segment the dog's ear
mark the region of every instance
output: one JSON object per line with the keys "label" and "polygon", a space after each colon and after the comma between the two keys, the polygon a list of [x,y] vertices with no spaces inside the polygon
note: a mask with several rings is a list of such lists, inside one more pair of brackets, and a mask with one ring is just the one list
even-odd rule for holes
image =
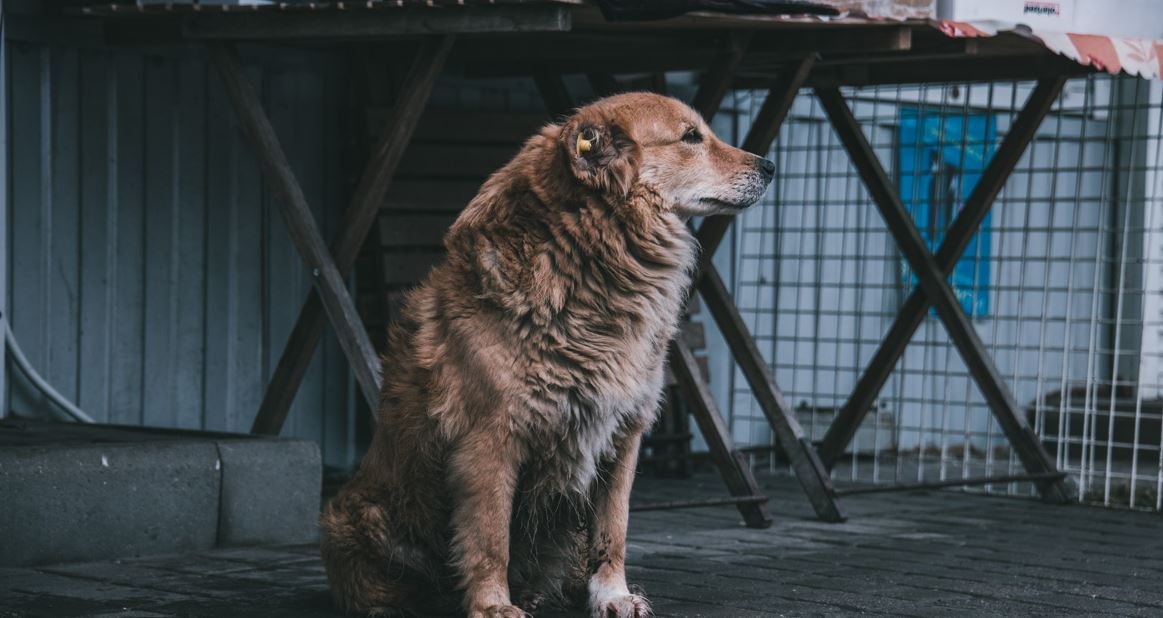
{"label": "dog's ear", "polygon": [[618,198],[625,198],[636,181],[638,173],[638,148],[626,133],[612,123],[576,117],[564,124],[560,136],[561,146],[568,161],[573,175],[584,184],[596,190]]}

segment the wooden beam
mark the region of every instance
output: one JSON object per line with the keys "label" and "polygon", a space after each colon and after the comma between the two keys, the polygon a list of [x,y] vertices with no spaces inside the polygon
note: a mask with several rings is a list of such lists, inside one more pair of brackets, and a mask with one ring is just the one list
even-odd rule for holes
{"label": "wooden beam", "polygon": [[[762,495],[744,454],[736,448],[726,423],[715,404],[712,396],[700,375],[698,366],[689,348],[680,341],[671,341],[669,352],[669,366],[683,392],[685,398],[694,409],[693,414],[720,473],[731,494],[737,497],[757,497]],[[763,502],[739,502],[738,507],[748,528],[765,528],[771,526],[772,518]]]}
{"label": "wooden beam", "polygon": [[254,150],[268,188],[273,193],[294,244],[302,256],[325,311],[336,332],[338,339],[365,398],[374,409],[379,397],[380,379],[378,358],[346,286],[344,279],[335,264],[314,221],[314,217],[286,156],[253,88],[244,75],[235,48],[220,43],[210,45],[211,57],[219,72],[240,124]]}
{"label": "wooden beam", "polygon": [[571,29],[571,13],[568,7],[557,5],[507,5],[502,7],[420,8],[393,8],[380,11],[297,11],[280,13],[262,12],[196,13],[185,16],[181,25],[181,33],[186,39],[205,40],[240,40],[375,39],[387,37],[415,35],[544,32],[563,32]]}
{"label": "wooden beam", "polygon": [[704,74],[691,105],[698,112],[709,122],[717,111],[730,88],[736,72],[743,59],[752,34],[748,32],[737,32],[729,34],[725,47],[716,57]]}
{"label": "wooden beam", "polygon": [[735,72],[739,74],[763,71],[769,76],[789,62],[807,55],[818,54],[826,58],[836,54],[857,55],[862,62],[869,58],[905,54],[912,46],[911,27],[814,28],[791,29],[778,32],[746,31],[732,34],[724,40],[724,31],[687,31],[682,33],[659,31],[620,34],[588,31],[553,34],[532,34],[501,40],[484,39],[467,43],[456,55],[456,61],[465,63],[469,75],[524,75],[536,70],[550,70],[567,73],[608,73],[612,74],[649,73],[670,70],[709,70],[708,58],[713,58],[711,64],[732,63],[739,49],[731,49],[746,41],[745,55],[740,60]]}
{"label": "wooden beam", "polygon": [[[858,122],[837,88],[816,88],[816,94],[837,135],[844,146],[903,255],[918,279],[919,286],[935,309],[988,405],[1027,472],[1037,474],[1057,472],[1056,466],[1027,422],[970,320],[962,308],[943,271],[927,247]],[[1045,500],[1059,503],[1068,503],[1075,494],[1064,480],[1039,482],[1038,486]]]}
{"label": "wooden beam", "polygon": [[[1080,77],[1096,72],[1093,68],[1083,66],[1073,61],[1047,52],[1036,55],[984,57],[960,54],[906,57],[887,59],[848,59],[822,61],[817,67],[807,85],[813,87],[866,86],[892,84],[943,83],[955,81],[978,82],[1021,80],[1054,77]],[[746,85],[753,82],[744,76],[740,80]]]}
{"label": "wooden beam", "polygon": [[[1060,94],[1065,82],[1061,77],[1041,80],[1017,116],[965,203],[951,224],[935,256],[938,265],[946,275],[951,274],[972,236],[990,210],[997,196],[1036,134],[1038,128]],[[921,289],[914,289],[906,300],[850,395],[837,414],[818,448],[821,460],[830,470],[855,436],[857,430],[925,316],[929,304]]]}
{"label": "wooden beam", "polygon": [[[744,150],[765,157],[772,145],[797,95],[813,70],[816,60],[814,54],[802,58],[792,67],[780,75],[775,84],[771,86],[759,112],[756,116],[742,146]],[[733,220],[733,216],[708,216],[699,227],[697,235],[702,251],[700,258],[699,273],[710,264],[720,243]]]}
{"label": "wooden beam", "polygon": [[51,15],[22,15],[7,13],[3,16],[5,20],[4,34],[6,41],[23,42],[51,45],[58,45],[94,49],[105,47],[104,31],[102,22],[91,18],[75,16],[60,16],[55,13]]}
{"label": "wooden beam", "polygon": [[795,417],[794,412],[779,389],[725,285],[712,265],[707,269],[698,286],[699,291],[725,339],[739,368],[744,375],[758,403],[774,432],[778,442],[788,456],[796,477],[819,518],[827,522],[843,522],[846,518],[839,504],[828,472],[819,459],[816,452]]}
{"label": "wooden beam", "polygon": [[702,48],[692,46],[665,56],[652,55],[641,57],[612,57],[600,56],[588,59],[580,58],[555,61],[543,60],[534,61],[528,58],[509,61],[504,60],[490,61],[459,55],[455,61],[464,68],[465,76],[471,78],[505,78],[529,76],[541,71],[549,71],[566,74],[582,74],[590,72],[625,75],[680,71],[701,71],[707,69],[707,56],[714,53],[713,48]]}
{"label": "wooden beam", "polygon": [[[801,55],[810,54],[832,55],[837,54],[858,54],[866,57],[875,55],[896,54],[912,51],[914,45],[913,26],[887,26],[879,25],[874,27],[860,26],[834,26],[822,28],[801,28],[777,32],[757,33],[749,48],[749,55],[757,54],[756,58],[760,58],[791,54]],[[939,35],[939,39],[948,40],[947,36]]]}
{"label": "wooden beam", "polygon": [[[359,252],[382,206],[389,186],[437,78],[452,47],[454,36],[446,36],[427,38],[422,44],[403,82],[400,99],[385,123],[384,129],[356,189],[352,203],[345,213],[340,234],[331,246],[337,270],[344,276],[353,268]],[[320,296],[312,292],[303,306],[270,382],[251,430],[255,434],[278,435],[322,334],[325,321]],[[378,408],[378,398],[371,401],[373,413]]]}

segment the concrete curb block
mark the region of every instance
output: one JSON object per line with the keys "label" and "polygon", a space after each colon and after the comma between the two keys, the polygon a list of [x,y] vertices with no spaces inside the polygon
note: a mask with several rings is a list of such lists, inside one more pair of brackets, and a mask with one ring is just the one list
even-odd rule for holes
{"label": "concrete curb block", "polygon": [[[318,445],[308,441],[225,437],[221,434],[161,433],[96,426],[91,430],[75,425],[63,425],[59,441],[44,423],[32,431],[44,436],[34,443],[6,444],[0,451],[0,566],[21,566],[204,550],[223,545],[286,544],[313,542],[318,538],[317,521],[320,504],[322,467]],[[0,422],[0,434],[13,427],[13,421]]]}
{"label": "concrete curb block", "polygon": [[222,469],[221,492],[217,541],[220,546],[305,543],[317,541],[322,477],[322,466],[318,446],[311,442],[282,440],[278,441],[223,441],[217,443]]}

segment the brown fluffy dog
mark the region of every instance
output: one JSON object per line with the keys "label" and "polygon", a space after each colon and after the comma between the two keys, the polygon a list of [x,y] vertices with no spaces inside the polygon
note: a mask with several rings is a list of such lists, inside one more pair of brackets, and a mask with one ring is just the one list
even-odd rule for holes
{"label": "brown fluffy dog", "polygon": [[621,618],[649,616],[648,601],[626,587],[624,560],[629,497],[641,436],[655,418],[667,345],[675,331],[696,255],[696,245],[684,221],[690,216],[736,211],[760,199],[775,166],[718,140],[697,113],[678,100],[637,92],[599,100],[530,139],[512,161],[487,180],[445,237],[448,256],[408,298],[401,319],[393,328],[383,366],[385,381],[376,435],[358,473],[324,510],[322,548],[332,592],[342,607],[362,612],[434,614],[461,600],[470,618],[524,616],[512,598],[528,611],[544,602],[587,601],[593,616]]}

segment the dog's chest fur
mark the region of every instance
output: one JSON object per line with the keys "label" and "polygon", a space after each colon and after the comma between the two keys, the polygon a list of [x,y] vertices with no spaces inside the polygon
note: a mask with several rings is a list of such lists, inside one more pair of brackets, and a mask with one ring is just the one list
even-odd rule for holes
{"label": "dog's chest fur", "polygon": [[570,245],[568,255],[560,245],[547,244],[556,279],[567,284],[563,299],[553,299],[534,310],[525,326],[526,353],[539,360],[525,378],[529,425],[525,428],[532,446],[523,484],[525,490],[556,495],[585,495],[599,474],[602,462],[612,454],[616,438],[631,429],[641,430],[653,421],[663,383],[666,346],[676,331],[695,253],[693,240],[677,217],[660,216],[655,228],[642,235],[629,234],[613,225],[598,232],[601,245]]}

